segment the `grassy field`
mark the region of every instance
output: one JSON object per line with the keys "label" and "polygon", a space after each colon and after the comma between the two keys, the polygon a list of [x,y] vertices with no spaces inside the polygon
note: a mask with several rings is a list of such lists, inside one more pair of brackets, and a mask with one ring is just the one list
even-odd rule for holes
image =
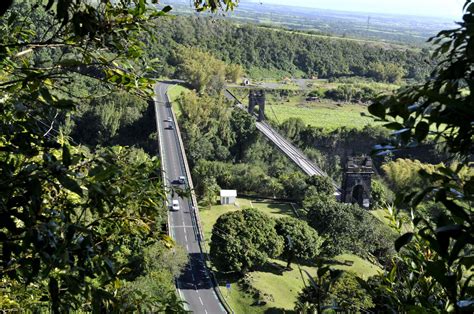
{"label": "grassy field", "polygon": [[242,209],[249,208],[256,208],[264,212],[274,218],[278,218],[286,216],[294,216],[294,212],[289,204],[263,202],[253,201],[249,199],[243,198],[237,198],[236,205],[214,205],[211,209],[207,209],[203,207],[200,208],[200,216],[202,223],[204,232],[206,239],[210,239],[212,228],[219,216],[225,213]]}
{"label": "grassy field", "polygon": [[[220,284],[221,292],[236,313],[292,313],[297,296],[304,286],[307,279],[302,277],[297,264],[293,264],[293,270],[285,270],[286,263],[278,260],[272,260],[266,265],[257,271],[252,272],[247,275],[247,280],[254,292],[244,291],[237,282],[238,278],[230,278],[218,274],[217,277]],[[295,216],[290,204],[258,201],[238,197],[236,205],[216,205],[208,209],[201,208],[200,215],[206,239],[210,239],[212,227],[220,215],[229,212],[251,207],[259,209],[274,218],[289,216]],[[336,263],[333,268],[356,272],[360,277],[365,279],[380,272],[380,268],[361,258],[350,254],[344,254],[334,258]],[[312,275],[316,273],[316,267],[298,265]],[[257,304],[254,294],[257,290],[260,295],[258,299],[264,301],[262,304]],[[353,262],[352,266],[342,265],[349,261]],[[226,288],[226,282],[231,283],[231,289]]]}
{"label": "grassy field", "polygon": [[168,95],[173,107],[173,109],[177,117],[178,116],[179,117],[181,113],[179,106],[176,101],[177,99],[181,94],[181,93],[189,91],[187,88],[180,85],[174,85],[168,88]]}
{"label": "grassy field", "polygon": [[[220,285],[222,293],[233,309],[237,313],[291,313],[294,307],[298,294],[308,281],[306,273],[301,274],[297,264],[292,265],[293,270],[285,270],[286,263],[278,260],[272,260],[260,270],[252,272],[247,275],[247,280],[254,289],[258,290],[261,299],[266,304],[257,305],[255,299],[247,292],[242,289],[235,278],[225,279],[221,276]],[[380,272],[380,268],[356,256],[348,254],[343,254],[334,259],[339,262],[354,261],[352,266],[335,265],[333,268],[356,272],[361,278],[366,279]],[[316,275],[316,268],[314,267],[299,265],[302,270],[306,270],[311,275]],[[230,290],[226,288],[227,281],[232,285]]]}
{"label": "grassy field", "polygon": [[[325,98],[321,98],[317,101],[306,101],[307,95],[310,91],[318,91],[319,94],[323,94],[329,90],[334,90],[343,85],[348,85],[359,90],[365,88],[369,88],[378,94],[383,93],[387,93],[400,87],[400,85],[375,82],[361,78],[342,78],[333,82],[324,79],[283,81],[266,80],[265,82],[257,82],[256,85],[269,90],[276,89],[272,92],[267,92],[266,99],[266,115],[268,119],[276,122],[281,123],[290,118],[301,118],[305,124],[322,128],[329,131],[342,127],[360,129],[367,125],[376,125],[381,123],[375,121],[368,112],[368,105],[361,103],[335,101]],[[233,88],[233,93],[246,104],[248,103],[248,90],[240,88]],[[285,94],[288,96],[281,96],[281,94]],[[286,90],[285,93],[281,91]]]}
{"label": "grassy field", "polygon": [[338,103],[324,99],[320,102],[310,102],[302,101],[292,98],[289,102],[277,103],[269,103],[267,106],[266,114],[269,119],[281,123],[290,118],[300,118],[307,125],[323,128],[329,131],[342,127],[361,129],[367,125],[374,125],[378,124],[369,115],[367,107],[362,105],[346,103]]}

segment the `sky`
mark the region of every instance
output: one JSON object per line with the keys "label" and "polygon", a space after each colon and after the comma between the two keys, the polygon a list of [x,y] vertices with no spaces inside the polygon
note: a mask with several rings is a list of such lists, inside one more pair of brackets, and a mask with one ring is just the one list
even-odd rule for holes
{"label": "sky", "polygon": [[460,19],[462,15],[462,7],[466,0],[252,0],[252,2],[259,2],[263,4],[277,4],[328,9],[344,11],[367,12],[427,16],[435,16]]}

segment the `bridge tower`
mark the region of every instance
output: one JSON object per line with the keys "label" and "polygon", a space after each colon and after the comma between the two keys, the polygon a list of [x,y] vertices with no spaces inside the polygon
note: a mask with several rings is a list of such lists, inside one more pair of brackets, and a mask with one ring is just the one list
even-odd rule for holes
{"label": "bridge tower", "polygon": [[349,157],[346,165],[343,179],[341,201],[345,203],[349,203],[353,204],[356,203],[360,206],[367,209],[370,207],[371,195],[371,180],[373,172],[373,166],[371,158],[367,156],[363,156],[359,157]]}
{"label": "bridge tower", "polygon": [[248,113],[253,114],[256,105],[257,107],[258,105],[259,111],[257,121],[261,121],[265,120],[265,91],[263,90],[250,90],[249,97],[249,102]]}

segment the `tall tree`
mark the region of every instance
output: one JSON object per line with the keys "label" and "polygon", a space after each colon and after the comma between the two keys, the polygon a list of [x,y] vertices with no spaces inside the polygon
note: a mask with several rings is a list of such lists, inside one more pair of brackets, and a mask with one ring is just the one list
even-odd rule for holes
{"label": "tall tree", "polygon": [[289,217],[281,218],[276,221],[276,230],[278,234],[284,238],[285,242],[284,249],[282,255],[287,261],[287,268],[291,268],[291,263],[294,258],[304,261],[310,261],[318,256],[323,240],[318,234],[315,229],[311,228],[306,222],[300,219]]}

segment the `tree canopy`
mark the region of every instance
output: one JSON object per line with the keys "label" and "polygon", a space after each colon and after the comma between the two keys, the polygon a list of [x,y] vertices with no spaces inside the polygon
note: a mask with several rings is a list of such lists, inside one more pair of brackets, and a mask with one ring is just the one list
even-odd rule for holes
{"label": "tree canopy", "polygon": [[320,252],[320,248],[324,240],[319,236],[315,229],[311,228],[306,222],[297,218],[285,217],[277,220],[276,223],[276,230],[279,235],[283,237],[284,241],[284,249],[282,255],[287,261],[287,267],[289,268],[294,257],[302,261],[310,261],[316,258]]}
{"label": "tree canopy", "polygon": [[263,265],[269,258],[275,258],[281,254],[283,247],[283,238],[277,234],[275,228],[275,222],[267,215],[255,209],[245,209],[240,211],[231,212],[221,215],[213,226],[210,249],[210,256],[215,266],[222,271],[231,271],[245,273],[258,267]]}

